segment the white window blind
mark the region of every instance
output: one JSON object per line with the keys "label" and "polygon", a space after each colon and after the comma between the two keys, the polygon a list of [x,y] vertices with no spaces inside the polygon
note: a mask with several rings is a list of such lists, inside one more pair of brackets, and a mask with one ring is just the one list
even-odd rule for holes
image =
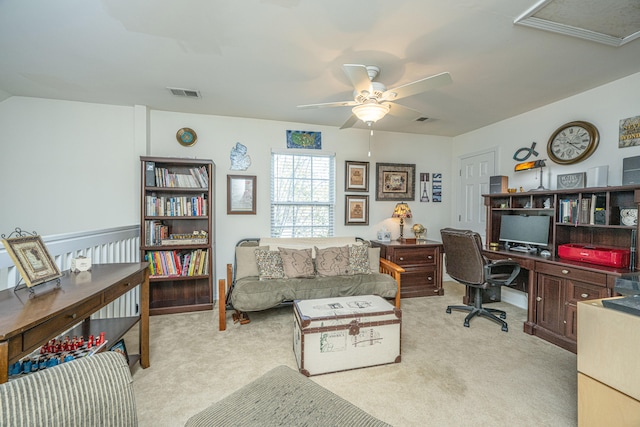
{"label": "white window blind", "polygon": [[334,236],[335,187],[335,154],[309,154],[272,152],[271,186],[271,237],[323,237]]}

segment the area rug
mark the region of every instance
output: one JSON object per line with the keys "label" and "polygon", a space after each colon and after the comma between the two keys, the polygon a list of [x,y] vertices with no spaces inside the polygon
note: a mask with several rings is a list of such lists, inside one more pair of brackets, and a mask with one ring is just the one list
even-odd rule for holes
{"label": "area rug", "polygon": [[275,368],[189,419],[186,426],[190,427],[229,426],[241,426],[245,427],[256,426],[267,427],[272,426],[347,427],[386,427],[390,425],[375,418],[364,411],[287,366],[282,365]]}

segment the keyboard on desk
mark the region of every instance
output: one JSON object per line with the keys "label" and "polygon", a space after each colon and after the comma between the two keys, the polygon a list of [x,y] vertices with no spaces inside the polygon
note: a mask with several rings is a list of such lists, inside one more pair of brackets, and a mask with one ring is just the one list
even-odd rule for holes
{"label": "keyboard on desk", "polygon": [[625,312],[629,314],[640,316],[640,295],[634,295],[616,299],[606,299],[602,301],[603,306],[609,308]]}

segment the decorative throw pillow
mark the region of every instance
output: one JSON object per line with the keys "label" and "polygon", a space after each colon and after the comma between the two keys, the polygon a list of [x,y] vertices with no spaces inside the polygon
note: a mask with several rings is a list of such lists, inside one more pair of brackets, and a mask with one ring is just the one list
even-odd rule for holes
{"label": "decorative throw pillow", "polygon": [[342,247],[332,247],[321,249],[315,246],[316,258],[316,269],[319,276],[328,276],[349,275],[349,248],[347,245]]}
{"label": "decorative throw pillow", "polygon": [[281,257],[284,273],[286,278],[306,278],[315,276],[315,271],[312,256],[312,252],[311,248],[305,249],[292,249],[279,247],[278,249]]}
{"label": "decorative throw pillow", "polygon": [[371,274],[370,262],[368,250],[369,248],[367,244],[361,244],[357,245],[349,245],[349,266],[350,274]]}
{"label": "decorative throw pillow", "polygon": [[373,248],[369,247],[368,250],[369,259],[371,272],[378,272],[380,267],[380,249],[379,247]]}
{"label": "decorative throw pillow", "polygon": [[235,279],[238,280],[246,277],[259,276],[259,269],[256,260],[255,251],[256,249],[269,250],[268,246],[236,246],[236,263],[235,261],[236,268]]}
{"label": "decorative throw pillow", "polygon": [[283,268],[282,259],[279,252],[259,249],[255,250],[256,261],[258,265],[259,275],[259,280],[278,279],[285,277]]}

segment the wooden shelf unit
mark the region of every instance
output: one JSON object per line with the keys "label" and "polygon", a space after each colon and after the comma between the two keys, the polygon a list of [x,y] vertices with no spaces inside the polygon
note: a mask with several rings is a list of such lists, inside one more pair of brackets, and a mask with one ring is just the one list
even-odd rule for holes
{"label": "wooden shelf unit", "polygon": [[[213,281],[215,274],[214,216],[215,208],[214,182],[215,166],[211,160],[141,156],[141,247],[141,260],[148,260],[164,258],[171,266],[165,263],[163,275],[151,270],[150,279],[150,314],[164,314],[212,309],[214,304]],[[159,235],[151,231],[154,225],[166,227],[169,234],[191,234],[202,230],[208,234],[203,241],[181,243],[174,241],[170,244],[162,244]],[[184,176],[173,186],[164,185],[156,176],[157,170],[165,170],[168,174],[193,175],[196,187],[187,187]],[[198,259],[197,265],[203,264],[207,271],[183,273],[176,270],[167,271],[177,264],[186,269],[185,258],[188,254],[190,261]],[[191,170],[206,171],[197,178]],[[150,200],[153,196],[158,203],[150,205]]]}

